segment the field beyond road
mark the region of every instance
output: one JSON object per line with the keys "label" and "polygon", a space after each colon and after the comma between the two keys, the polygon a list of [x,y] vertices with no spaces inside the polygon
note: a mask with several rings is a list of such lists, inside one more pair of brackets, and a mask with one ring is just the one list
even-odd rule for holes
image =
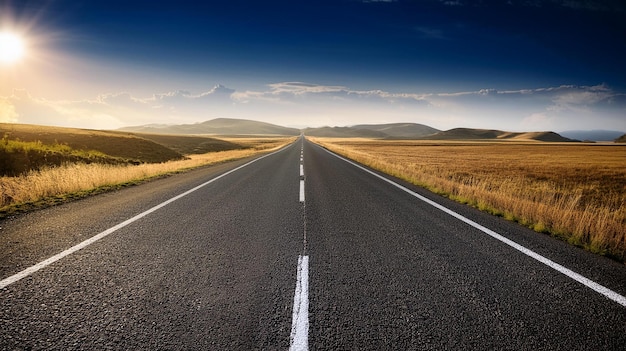
{"label": "field beyond road", "polygon": [[458,201],[527,226],[538,232],[551,234],[590,251],[626,262],[626,147],[617,145],[525,142],[465,142],[387,141],[364,139],[309,138],[313,141],[333,151],[370,167]]}

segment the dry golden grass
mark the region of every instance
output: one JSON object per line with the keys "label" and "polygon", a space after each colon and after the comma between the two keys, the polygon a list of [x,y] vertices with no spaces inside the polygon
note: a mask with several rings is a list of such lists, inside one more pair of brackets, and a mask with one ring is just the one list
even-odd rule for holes
{"label": "dry golden grass", "polygon": [[62,197],[73,194],[90,191],[100,187],[106,187],[135,182],[158,176],[207,165],[253,156],[259,154],[273,151],[293,141],[295,137],[288,138],[260,138],[256,144],[252,139],[245,141],[250,148],[209,153],[197,155],[189,155],[187,159],[154,164],[126,165],[112,165],[93,163],[89,164],[81,163],[69,163],[61,166],[31,171],[21,176],[0,178],[0,212],[9,213],[20,205],[34,203],[43,199],[54,197]]}
{"label": "dry golden grass", "polygon": [[0,123],[0,137],[4,140],[17,140],[25,142],[33,142],[48,146],[63,145],[75,151],[85,151],[91,153],[96,151],[115,158],[138,162],[159,163],[183,158],[181,154],[167,147],[133,134],[129,133],[44,126],[4,123]]}
{"label": "dry golden grass", "polygon": [[493,214],[518,222],[540,232],[552,234],[591,251],[616,258],[626,263],[626,147],[615,145],[595,145],[572,143],[563,144],[532,142],[480,142],[386,141],[358,139],[309,138],[327,148],[366,165]]}

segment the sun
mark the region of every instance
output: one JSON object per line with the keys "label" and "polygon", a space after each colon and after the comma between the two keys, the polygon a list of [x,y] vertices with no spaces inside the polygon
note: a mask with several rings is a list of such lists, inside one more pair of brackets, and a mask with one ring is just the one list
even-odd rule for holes
{"label": "sun", "polygon": [[18,62],[24,55],[25,51],[25,46],[24,41],[19,35],[9,32],[0,32],[0,64],[10,64]]}

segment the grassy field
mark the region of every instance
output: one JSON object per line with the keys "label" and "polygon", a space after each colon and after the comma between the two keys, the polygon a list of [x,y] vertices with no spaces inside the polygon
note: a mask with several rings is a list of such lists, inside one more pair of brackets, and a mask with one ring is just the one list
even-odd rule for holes
{"label": "grassy field", "polygon": [[0,132],[4,136],[0,141],[0,217],[50,205],[144,181],[148,179],[206,165],[247,157],[277,149],[293,141],[296,137],[231,138],[227,140],[200,136],[162,136],[23,125],[0,124]]}
{"label": "grassy field", "polygon": [[357,139],[309,138],[329,149],[366,165],[485,211],[522,224],[542,233],[548,233],[591,251],[626,262],[626,147],[618,145],[524,142],[444,142],[422,141],[388,141]]}

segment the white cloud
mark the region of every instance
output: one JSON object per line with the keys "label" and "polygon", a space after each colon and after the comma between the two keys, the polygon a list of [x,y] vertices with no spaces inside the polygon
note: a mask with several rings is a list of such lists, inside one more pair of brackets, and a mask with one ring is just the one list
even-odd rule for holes
{"label": "white cloud", "polygon": [[334,86],[322,85],[298,82],[282,82],[276,83],[268,84],[269,90],[263,91],[249,91],[233,94],[233,99],[237,101],[249,103],[255,100],[273,102],[288,102],[292,103],[297,102],[320,102],[325,103],[334,102],[380,102],[393,103],[400,100],[413,101],[423,101],[426,95],[405,93],[391,93],[381,90],[351,90],[343,86]]}
{"label": "white cloud", "polygon": [[54,101],[33,97],[24,91],[18,99],[14,99],[13,103],[16,109],[20,114],[18,122],[23,123],[47,125],[72,126],[88,128],[105,128],[108,126],[113,126],[117,127],[123,125],[121,118],[115,116],[123,116],[123,114],[118,112],[122,109],[119,105],[107,105],[97,100],[89,101],[74,101],[62,100]]}
{"label": "white cloud", "polygon": [[325,93],[335,93],[348,91],[345,87],[341,86],[329,86],[321,85],[299,82],[283,82],[281,83],[277,83],[269,84],[271,94],[281,94],[286,93],[296,95],[314,94]]}
{"label": "white cloud", "polygon": [[[466,126],[520,130],[530,127],[534,130],[544,130],[559,126],[558,122],[574,124],[588,118],[590,111],[599,112],[600,105],[611,101],[614,109],[623,110],[626,106],[625,99],[618,99],[624,94],[616,93],[606,86],[581,86],[565,85],[557,87],[511,90],[481,89],[473,91],[416,94],[412,93],[393,93],[382,90],[352,90],[344,86],[322,85],[298,82],[282,82],[268,85],[266,90],[233,94],[234,101],[271,110],[277,114],[284,113],[291,113],[295,116],[304,116],[312,111],[325,114],[333,113],[338,121],[330,125],[345,125],[363,123],[365,118],[375,119],[377,114],[379,119],[402,121],[429,122],[442,129],[456,127],[460,124]],[[562,115],[565,111],[569,111],[571,115],[569,120],[565,121]],[[620,124],[612,118],[612,125]]]}
{"label": "white cloud", "polygon": [[174,120],[182,122],[196,122],[201,114],[205,114],[207,119],[219,116],[210,116],[211,108],[217,106],[221,108],[215,112],[219,113],[223,107],[231,104],[230,96],[234,91],[219,85],[208,91],[196,95],[184,90],[155,94],[146,98],[136,97],[127,92],[110,93],[102,94],[92,99],[72,101],[68,100],[48,100],[31,96],[26,90],[15,90],[10,97],[0,97],[0,116],[5,120],[13,122],[48,125],[67,126],[90,128],[114,129],[130,124],[167,123]]}
{"label": "white cloud", "polygon": [[310,126],[333,125],[347,125],[365,123],[407,122],[425,123],[442,130],[461,126],[513,130],[548,130],[583,129],[589,127],[626,130],[626,94],[614,91],[606,85],[588,86],[568,85],[530,89],[508,90],[482,89],[467,91],[432,93],[391,92],[379,89],[355,90],[344,86],[314,84],[302,82],[276,82],[255,91],[250,90],[241,92],[218,85],[207,91],[196,93],[184,90],[156,93],[146,97],[136,96],[128,92],[108,93],[84,100],[49,100],[32,96],[27,91],[17,90],[9,97],[0,97],[0,121],[93,128],[112,129],[127,125],[137,125],[155,123],[192,123],[219,117],[248,118],[284,125]]}
{"label": "white cloud", "polygon": [[574,105],[593,105],[608,99],[616,95],[607,86],[603,85],[597,85],[599,86],[585,87],[563,87],[558,93],[554,100],[555,104],[571,106]]}

